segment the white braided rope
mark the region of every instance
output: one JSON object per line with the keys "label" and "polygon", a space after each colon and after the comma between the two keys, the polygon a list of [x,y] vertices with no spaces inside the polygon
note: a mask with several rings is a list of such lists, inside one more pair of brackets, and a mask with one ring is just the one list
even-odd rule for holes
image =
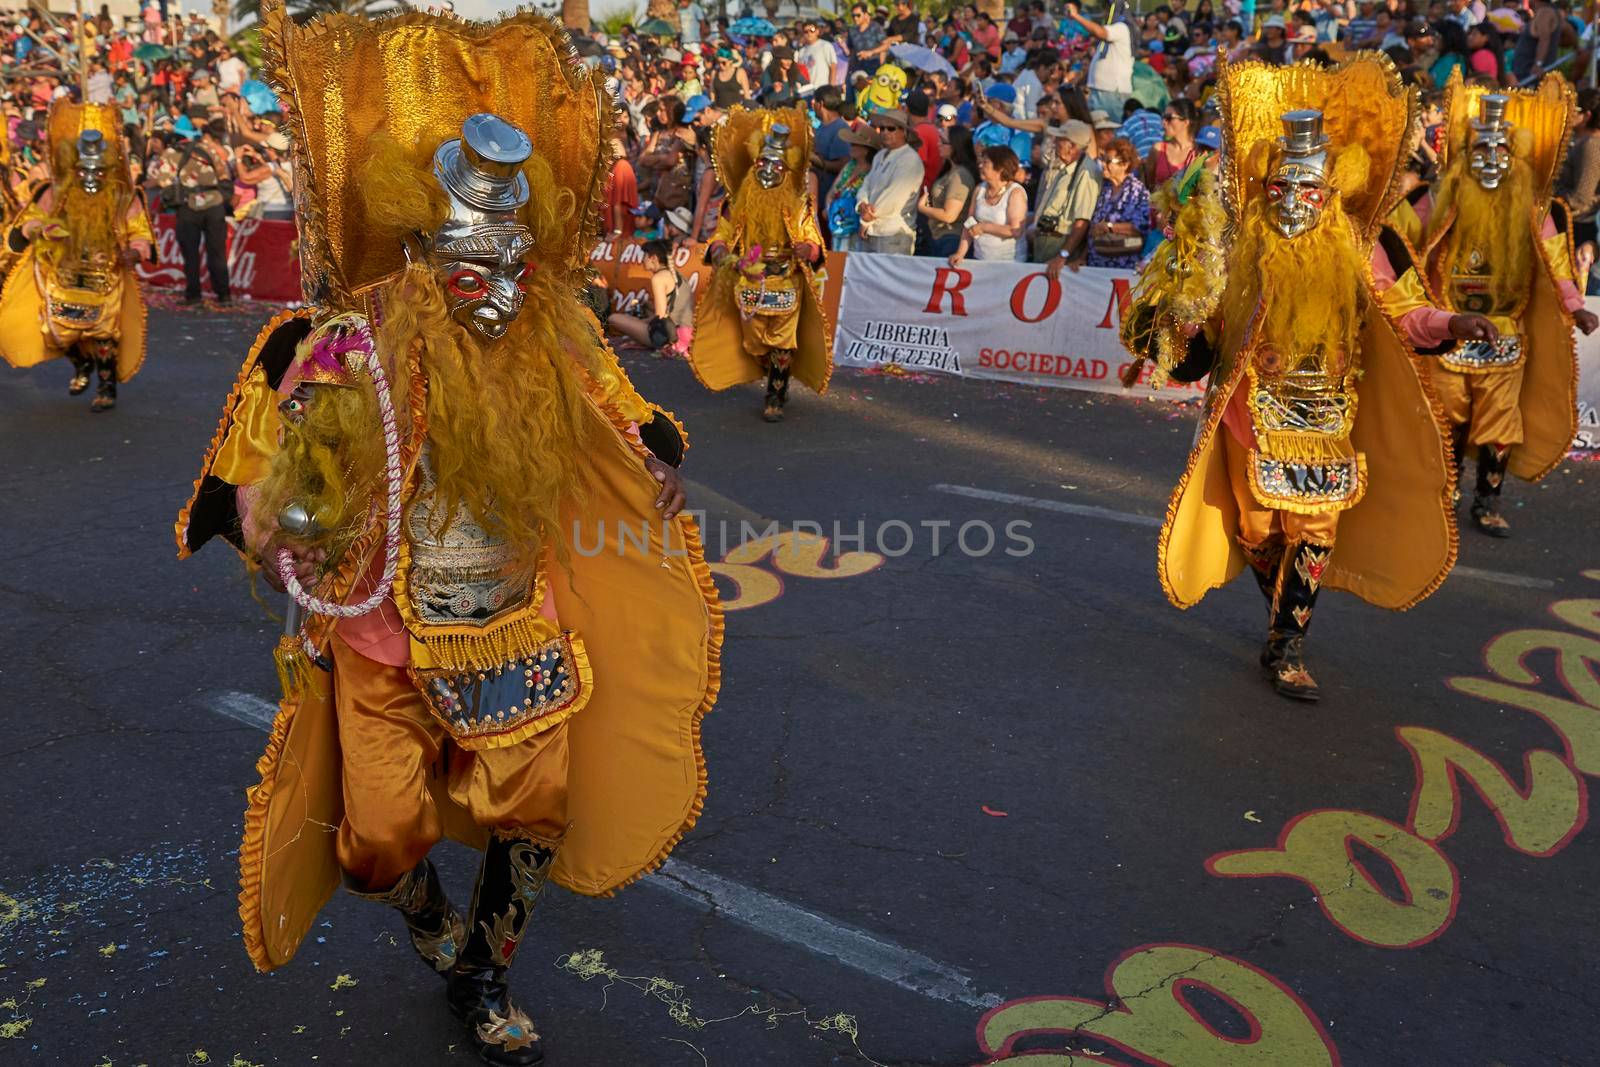
{"label": "white braided rope", "polygon": [[[389,383],[375,346],[369,326],[364,322],[353,329],[364,353],[366,366],[373,380],[386,451],[386,501],[384,555],[384,566],[377,586],[369,597],[357,604],[343,604],[316,598],[303,588],[294,571],[294,556],[286,549],[280,549],[276,560],[278,573],[292,599],[307,612],[331,617],[352,618],[367,614],[379,607],[391,592],[398,568],[401,532],[403,477],[398,426]],[[314,658],[319,654],[302,629],[302,638],[307,653]]]}

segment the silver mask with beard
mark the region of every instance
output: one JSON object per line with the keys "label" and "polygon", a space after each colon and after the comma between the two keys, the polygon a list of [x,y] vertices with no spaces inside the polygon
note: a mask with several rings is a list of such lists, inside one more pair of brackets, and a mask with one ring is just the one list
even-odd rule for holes
{"label": "silver mask with beard", "polygon": [[1486,190],[1496,190],[1511,168],[1512,156],[1509,140],[1511,128],[1505,121],[1505,113],[1509,100],[1507,96],[1499,94],[1488,94],[1479,99],[1479,120],[1472,123],[1473,135],[1469,150],[1468,169],[1473,178]]}
{"label": "silver mask with beard", "polygon": [[753,166],[755,178],[763,188],[772,189],[781,184],[788,171],[787,152],[791,130],[787,125],[775,123],[765,137],[762,148]]}
{"label": "silver mask with beard", "polygon": [[531,141],[522,130],[491,113],[478,113],[464,120],[461,137],[444,142],[435,153],[432,172],[449,197],[450,213],[436,231],[407,242],[407,259],[425,261],[441,277],[453,319],[491,341],[503,336],[522,308],[532,265],[525,260],[535,244],[532,232],[518,220],[518,211],[529,202],[530,188],[521,167],[531,154]]}
{"label": "silver mask with beard", "polygon": [[98,130],[85,130],[79,136],[76,144],[77,158],[75,172],[78,183],[85,193],[92,195],[99,193],[105,184],[108,164],[106,159],[107,145],[103,134]]}
{"label": "silver mask with beard", "polygon": [[1328,160],[1328,139],[1323,132],[1323,114],[1315,110],[1296,110],[1281,115],[1285,135],[1279,140],[1283,157],[1266,183],[1266,196],[1272,207],[1270,215],[1273,225],[1285,238],[1292,238],[1313,228],[1319,223],[1330,194],[1327,178]]}

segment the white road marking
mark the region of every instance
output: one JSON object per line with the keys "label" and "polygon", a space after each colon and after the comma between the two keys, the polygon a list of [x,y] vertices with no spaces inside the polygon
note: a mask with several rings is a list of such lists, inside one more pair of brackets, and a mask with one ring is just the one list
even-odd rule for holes
{"label": "white road marking", "polygon": [[1452,574],[1516,587],[1546,589],[1555,587],[1557,583],[1554,580],[1488,570],[1462,565],[1458,565],[1453,568]]}
{"label": "white road marking", "polygon": [[[783,942],[793,944],[919,995],[985,1011],[1003,1002],[1000,996],[976,992],[971,978],[931,958],[743,884],[671,858],[660,870],[643,882]],[[205,706],[223,716],[266,732],[277,714],[277,704],[252,694],[236,691],[211,693]]]}
{"label": "white road marking", "polygon": [[1161,520],[1149,516],[1113,510],[1091,505],[1083,505],[962,486],[941,483],[930,486],[934,491],[971,498],[1012,504],[1044,510],[1140,526],[1157,528],[1161,527]]}
{"label": "white road marking", "polygon": [[[1087,505],[1069,503],[1045,498],[1038,498],[971,487],[939,483],[930,487],[933,491],[970,498],[1011,504],[1043,510],[1139,526],[1158,528],[1163,524],[1160,518]],[[1521,588],[1543,589],[1554,588],[1557,584],[1554,580],[1458,565],[1452,569],[1452,575]]]}
{"label": "white road marking", "polygon": [[649,882],[766,935],[804,947],[861,972],[921,995],[983,1010],[1003,1002],[998,995],[977,993],[970,978],[935,960],[766,893],[670,858]]}

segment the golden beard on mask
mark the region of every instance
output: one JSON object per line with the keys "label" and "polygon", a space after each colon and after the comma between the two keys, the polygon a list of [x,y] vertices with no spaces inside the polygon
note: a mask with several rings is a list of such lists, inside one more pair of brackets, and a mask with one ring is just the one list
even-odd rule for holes
{"label": "golden beard on mask", "polygon": [[585,448],[588,425],[584,388],[556,320],[556,310],[571,303],[571,295],[558,292],[559,282],[534,273],[523,309],[500,339],[489,341],[452,319],[444,290],[433,271],[421,265],[410,267],[379,299],[384,316],[377,332],[379,350],[396,358],[416,346],[426,388],[426,416],[430,466],[436,479],[440,516],[449,517],[462,505],[485,530],[519,547],[531,568],[548,542],[560,562],[569,557],[560,519],[565,506],[583,493],[583,473],[578,459]]}
{"label": "golden beard on mask", "polygon": [[60,191],[54,206],[54,215],[62,221],[68,235],[66,240],[43,254],[53,262],[70,264],[82,261],[114,260],[119,250],[118,226],[126,205],[121,193],[121,186],[108,174],[100,191],[91,195],[84,190],[74,175]]}
{"label": "golden beard on mask", "polygon": [[1435,235],[1439,226],[1450,225],[1445,263],[1446,274],[1478,273],[1472,262],[1476,252],[1490,290],[1491,314],[1512,314],[1523,305],[1532,281],[1533,258],[1530,213],[1532,206],[1532,169],[1526,160],[1516,157],[1496,190],[1484,189],[1468,170],[1469,154],[1460,152],[1449,163],[1442,178],[1429,225]]}
{"label": "golden beard on mask", "polygon": [[771,189],[763,187],[755,180],[753,170],[736,194],[730,210],[734,220],[743,226],[746,247],[759,245],[764,249],[786,249],[790,243],[787,215],[797,207],[794,194],[785,183]]}
{"label": "golden beard on mask", "polygon": [[1240,343],[1260,300],[1261,318],[1255,325],[1254,338],[1289,356],[1309,354],[1320,346],[1328,356],[1343,352],[1347,360],[1353,357],[1369,271],[1351,221],[1337,196],[1324,208],[1319,224],[1295,237],[1286,239],[1272,224],[1272,207],[1262,195],[1249,200],[1242,217],[1230,259],[1228,295],[1222,307],[1234,347]]}
{"label": "golden beard on mask", "polygon": [[381,498],[384,448],[374,388],[365,374],[357,374],[350,385],[317,385],[300,419],[285,422],[279,450],[273,455],[266,478],[254,488],[250,520],[257,528],[274,529],[278,514],[291,503],[303,506],[323,530],[319,534],[301,541],[326,550],[334,559],[369,526],[373,503]]}

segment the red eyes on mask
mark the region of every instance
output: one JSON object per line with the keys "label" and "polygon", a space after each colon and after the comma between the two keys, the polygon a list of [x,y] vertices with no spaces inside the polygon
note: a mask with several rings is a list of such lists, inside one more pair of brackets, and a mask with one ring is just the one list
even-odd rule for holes
{"label": "red eyes on mask", "polygon": [[[1316,187],[1304,187],[1300,194],[1300,198],[1310,205],[1320,208],[1324,205],[1327,195],[1326,190]],[[1289,183],[1280,180],[1268,183],[1266,198],[1275,203],[1280,202],[1286,198],[1290,188]]]}
{"label": "red eyes on mask", "polygon": [[[476,299],[488,294],[488,283],[481,272],[471,269],[462,269],[452,274],[448,280],[449,290],[456,296],[463,299]],[[519,290],[526,293],[528,284],[535,270],[533,264],[525,262],[519,266],[515,281]]]}

